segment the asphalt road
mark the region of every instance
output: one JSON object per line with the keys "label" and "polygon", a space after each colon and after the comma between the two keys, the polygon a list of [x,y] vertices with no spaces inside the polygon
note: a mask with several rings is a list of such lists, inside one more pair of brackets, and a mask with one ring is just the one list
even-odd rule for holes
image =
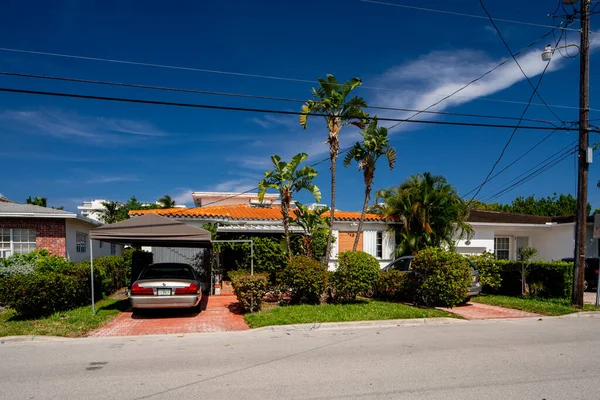
{"label": "asphalt road", "polygon": [[567,318],[560,319],[488,321],[461,322],[442,326],[383,327],[273,331],[250,331],[230,333],[122,338],[94,338],[45,343],[0,343],[0,399],[329,399],[539,399],[600,399],[600,318]]}

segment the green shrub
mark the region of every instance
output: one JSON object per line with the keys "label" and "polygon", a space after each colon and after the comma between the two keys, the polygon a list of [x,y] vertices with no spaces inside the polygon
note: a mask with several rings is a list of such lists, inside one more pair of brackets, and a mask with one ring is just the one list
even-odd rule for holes
{"label": "green shrub", "polygon": [[232,283],[238,278],[245,275],[249,275],[251,271],[247,270],[241,269],[239,270],[232,270],[227,272],[228,277],[229,279]]}
{"label": "green shrub", "polygon": [[369,291],[375,284],[379,278],[380,272],[380,268],[379,263],[376,258],[369,254],[361,251],[349,251],[339,254],[338,267],[334,274],[333,283],[336,298],[341,299],[355,299],[359,293]]}
{"label": "green shrub", "polygon": [[51,255],[46,249],[41,249],[25,254],[16,254],[5,259],[0,259],[0,277],[21,274],[30,274],[36,272],[48,272],[57,271],[66,266],[72,265],[72,262],[69,261],[62,257]]}
{"label": "green shrub", "polygon": [[328,279],[327,266],[311,258],[304,256],[294,256],[290,261],[281,274],[281,283],[290,288],[292,296],[292,304],[319,304],[322,295],[327,285]]}
{"label": "green shrub", "polygon": [[28,317],[35,317],[49,315],[57,311],[67,310],[81,306],[90,302],[89,292],[76,277],[58,273],[51,272],[26,275],[18,275],[1,279],[0,303],[15,310],[18,314]]}
{"label": "green shrub", "polygon": [[409,283],[415,288],[415,302],[429,306],[436,306],[453,307],[463,302],[472,282],[472,276],[471,269],[466,259],[461,255],[435,247],[430,247],[419,252],[411,263],[412,273],[408,274]]}
{"label": "green shrub", "polygon": [[31,274],[35,272],[35,266],[33,263],[23,262],[20,260],[17,262],[6,263],[2,266],[0,266],[0,278],[7,277],[15,275],[24,275]]}
{"label": "green shrub", "polygon": [[404,299],[410,299],[412,292],[410,288],[408,278],[408,274],[405,272],[394,270],[390,270],[385,272],[381,273],[377,285],[377,297],[386,300],[391,300],[396,301]]}
{"label": "green shrub", "polygon": [[253,312],[260,311],[262,303],[262,299],[268,290],[269,280],[267,273],[259,273],[252,275],[242,275],[236,276],[235,280],[232,283],[235,293],[240,304],[244,311]]}
{"label": "green shrub", "polygon": [[[570,299],[572,291],[573,267],[573,262],[554,261],[552,262],[544,261],[532,261],[529,266],[526,280],[530,287],[535,287],[537,296],[549,298],[563,298]],[[505,295],[521,295],[521,278],[522,262],[509,260],[496,260],[500,268],[500,273],[502,281],[500,287],[495,290],[495,293]]]}
{"label": "green shrub", "polygon": [[483,254],[474,256],[468,256],[469,260],[474,264],[480,275],[480,282],[485,292],[492,292],[500,287],[502,282],[501,269],[501,262],[500,264],[493,253],[485,252]]}

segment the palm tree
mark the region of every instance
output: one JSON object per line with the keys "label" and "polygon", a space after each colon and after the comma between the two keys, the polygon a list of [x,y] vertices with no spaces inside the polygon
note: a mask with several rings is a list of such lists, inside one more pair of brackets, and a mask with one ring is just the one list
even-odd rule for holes
{"label": "palm tree", "polygon": [[166,194],[157,201],[161,206],[161,207],[166,209],[175,207],[176,203],[175,202],[171,197],[170,195]]}
{"label": "palm tree", "polygon": [[47,207],[47,198],[43,197],[37,197],[37,196],[33,198],[30,195],[26,200],[26,204],[36,205],[39,206],[43,207]]}
{"label": "palm tree", "polygon": [[280,156],[274,154],[271,158],[274,168],[273,170],[269,170],[264,173],[264,179],[260,181],[258,185],[259,191],[258,195],[261,202],[262,202],[268,188],[274,189],[279,192],[281,199],[281,209],[287,253],[288,257],[291,257],[291,249],[289,233],[289,212],[292,202],[293,193],[299,192],[303,190],[307,190],[311,192],[317,202],[320,201],[321,195],[319,188],[313,184],[313,179],[317,176],[317,172],[313,167],[307,166],[298,169],[299,165],[308,157],[306,153],[299,153],[292,158],[290,162],[282,161]]}
{"label": "palm tree", "polygon": [[520,260],[522,263],[522,297],[526,294],[527,290],[526,277],[530,263],[531,264],[532,259],[536,257],[538,253],[536,249],[532,247],[524,247],[519,249],[518,255]]}
{"label": "palm tree", "polygon": [[314,249],[313,242],[317,233],[321,230],[327,229],[329,225],[329,218],[322,216],[329,211],[329,207],[316,208],[313,210],[309,210],[307,206],[305,206],[299,202],[295,202],[296,207],[293,211],[296,218],[290,218],[288,222],[298,225],[303,229],[305,234],[302,238],[302,246],[304,253],[307,257],[314,258]]}
{"label": "palm tree", "polygon": [[359,170],[362,170],[365,184],[365,196],[357,234],[353,246],[353,251],[356,251],[362,231],[366,212],[370,198],[373,180],[376,168],[376,164],[380,157],[386,156],[390,170],[393,170],[396,159],[396,152],[395,148],[389,145],[388,131],[387,128],[378,126],[377,118],[375,117],[361,134],[363,141],[362,143],[358,142],[352,147],[346,155],[344,161],[345,167],[349,167],[353,160],[357,162]]}
{"label": "palm tree", "polygon": [[104,207],[104,210],[100,210],[96,211],[99,215],[101,221],[107,224],[111,224],[119,221],[121,214],[119,211],[122,206],[122,204],[118,202],[114,201],[105,201],[101,203]]}
{"label": "palm tree", "polygon": [[413,175],[403,183],[395,188],[380,190],[377,194],[377,202],[382,201],[384,202],[372,210],[386,217],[392,217],[402,222],[397,235],[398,243],[396,250],[396,255],[400,256],[413,253],[430,246],[447,246],[451,248],[455,245],[455,240],[473,237],[473,228],[466,222],[469,215],[469,210],[467,204],[458,194],[455,188],[447,182],[443,176],[434,176],[427,172],[419,175]]}
{"label": "palm tree", "polygon": [[300,117],[300,125],[306,130],[309,114],[315,114],[324,117],[329,133],[326,143],[329,145],[331,166],[331,196],[330,221],[326,252],[326,257],[330,256],[335,209],[336,163],[339,152],[339,132],[345,125],[354,125],[364,129],[368,115],[363,109],[367,106],[366,101],[360,97],[349,98],[352,91],[363,82],[358,78],[353,78],[340,85],[333,75],[328,74],[326,79],[318,78],[319,86],[312,89],[312,99],[308,100],[302,107],[302,113]]}

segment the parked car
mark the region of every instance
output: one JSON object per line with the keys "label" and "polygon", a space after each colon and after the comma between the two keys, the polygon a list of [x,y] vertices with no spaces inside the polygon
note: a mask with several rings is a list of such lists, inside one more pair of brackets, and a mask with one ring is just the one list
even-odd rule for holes
{"label": "parked car", "polygon": [[199,304],[201,297],[201,285],[200,278],[196,272],[190,265],[182,263],[156,263],[150,265],[141,272],[138,278],[133,284],[130,291],[130,301],[133,309],[150,308],[190,308],[195,307]]}
{"label": "parked car", "polygon": [[[383,268],[382,271],[385,272],[389,270],[396,270],[409,273],[411,272],[411,263],[415,256],[404,256],[394,260]],[[472,269],[472,273],[473,277],[472,286],[467,293],[465,297],[465,302],[468,302],[473,296],[477,296],[481,293],[482,289],[480,282],[479,272],[472,263],[471,261],[467,260]]]}
{"label": "parked car", "polygon": [[[600,266],[600,259],[596,258],[585,258],[584,280],[584,290],[591,290],[596,288],[598,284],[598,278]],[[574,257],[564,258],[563,257],[562,261],[569,262],[574,262]]]}

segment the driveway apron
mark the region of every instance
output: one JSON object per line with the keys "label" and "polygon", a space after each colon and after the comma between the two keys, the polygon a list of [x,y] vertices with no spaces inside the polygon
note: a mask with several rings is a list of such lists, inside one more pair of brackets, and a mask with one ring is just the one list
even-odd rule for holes
{"label": "driveway apron", "polygon": [[538,317],[542,316],[539,314],[501,307],[471,302],[470,302],[465,305],[455,307],[451,309],[447,308],[438,308],[438,309],[458,315],[468,320],[479,320],[498,319],[517,318]]}
{"label": "driveway apron", "polygon": [[236,296],[203,296],[200,307],[200,312],[191,312],[187,310],[174,309],[152,310],[145,310],[133,312],[129,310],[120,314],[107,325],[92,332],[89,336],[123,336],[209,332],[234,331],[250,329],[238,309]]}

